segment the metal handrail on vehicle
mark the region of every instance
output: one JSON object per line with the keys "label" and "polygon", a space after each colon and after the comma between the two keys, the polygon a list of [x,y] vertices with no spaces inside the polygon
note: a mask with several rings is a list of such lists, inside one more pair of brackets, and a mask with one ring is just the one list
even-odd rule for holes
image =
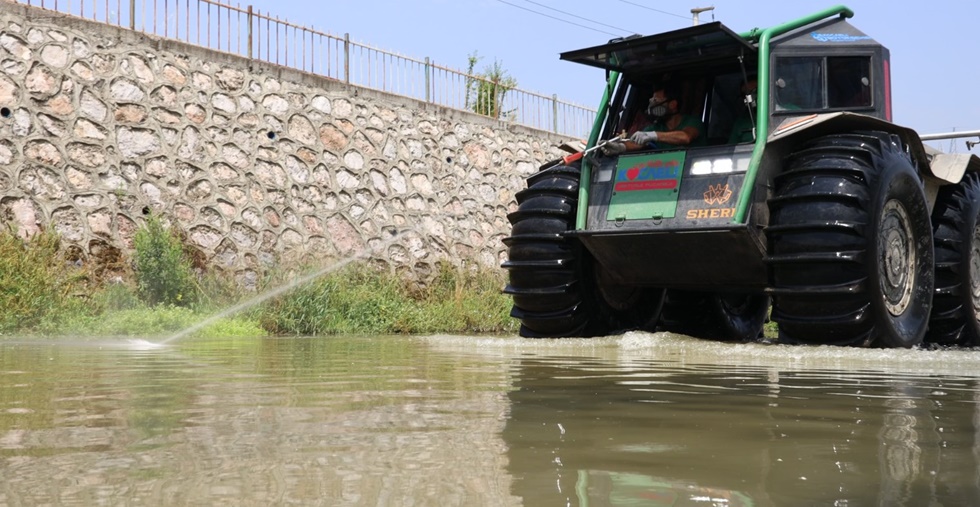
{"label": "metal handrail on vehicle", "polygon": [[[768,83],[770,71],[770,42],[772,38],[821,20],[834,16],[840,16],[844,18],[851,18],[855,13],[844,5],[838,5],[798,19],[762,30],[756,29],[739,35],[749,41],[757,41],[759,53],[759,66],[757,75],[759,83]],[[756,133],[758,133],[748,168],[737,199],[736,210],[732,223],[740,224],[745,223],[755,181],[765,148],[769,123],[768,111],[760,111],[757,115]],[[758,86],[758,101],[761,108],[769,104],[769,90],[767,86]]]}

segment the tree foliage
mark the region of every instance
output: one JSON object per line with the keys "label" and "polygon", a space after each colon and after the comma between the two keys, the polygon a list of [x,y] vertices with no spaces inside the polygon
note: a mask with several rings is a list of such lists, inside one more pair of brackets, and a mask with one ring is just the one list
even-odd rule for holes
{"label": "tree foliage", "polygon": [[514,114],[515,109],[503,110],[505,95],[517,86],[517,80],[509,75],[499,60],[495,60],[492,64],[486,66],[482,72],[476,74],[474,70],[477,64],[482,58],[474,51],[468,58],[468,65],[466,85],[466,103],[465,107],[479,114],[498,119],[507,119]]}

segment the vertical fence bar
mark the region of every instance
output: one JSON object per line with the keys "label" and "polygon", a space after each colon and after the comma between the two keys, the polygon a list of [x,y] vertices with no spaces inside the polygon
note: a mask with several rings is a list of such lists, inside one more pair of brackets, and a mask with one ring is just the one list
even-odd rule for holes
{"label": "vertical fence bar", "polygon": [[349,33],[344,33],[344,79],[345,83],[350,84],[350,47]]}
{"label": "vertical fence bar", "polygon": [[253,20],[253,7],[250,3],[247,7],[247,22],[248,26],[247,33],[247,55],[250,60],[253,56],[253,26],[252,28]]}
{"label": "vertical fence bar", "polygon": [[135,31],[136,25],[136,0],[130,0],[129,3],[130,14],[129,19],[129,28]]}
{"label": "vertical fence bar", "polygon": [[552,100],[553,104],[553,132],[558,134],[558,99],[557,94],[553,94]]}
{"label": "vertical fence bar", "polygon": [[431,73],[430,58],[426,56],[425,61],[425,69],[424,73],[425,91],[425,102],[430,104],[431,100],[430,88],[431,84]]}

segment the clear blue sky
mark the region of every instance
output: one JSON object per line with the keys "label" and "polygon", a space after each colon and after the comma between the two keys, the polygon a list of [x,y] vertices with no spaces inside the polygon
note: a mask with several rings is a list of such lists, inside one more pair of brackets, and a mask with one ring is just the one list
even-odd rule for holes
{"label": "clear blue sky", "polygon": [[[691,8],[714,5],[714,12],[702,14],[702,22],[717,20],[739,33],[755,27],[765,28],[837,5],[829,1],[799,0],[707,0],[703,1],[609,0],[598,1],[570,0],[324,0],[249,0],[255,8],[338,36],[348,32],[353,41],[418,59],[428,57],[440,65],[465,70],[468,55],[476,51],[483,58],[477,69],[496,60],[518,81],[518,88],[547,95],[556,94],[564,100],[594,108],[600,97],[604,76],[602,70],[558,60],[560,52],[606,43],[607,39],[632,33],[650,34],[691,26]],[[980,129],[980,0],[937,0],[929,2],[854,0],[842,3],[855,11],[854,25],[890,49],[892,60],[893,103],[896,122],[924,133]],[[955,142],[957,151],[966,151],[963,140]],[[948,141],[940,147],[949,149]]]}

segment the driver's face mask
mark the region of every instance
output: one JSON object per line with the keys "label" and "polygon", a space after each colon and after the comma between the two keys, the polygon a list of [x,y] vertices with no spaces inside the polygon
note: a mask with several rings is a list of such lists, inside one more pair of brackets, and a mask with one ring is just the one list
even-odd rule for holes
{"label": "driver's face mask", "polygon": [[657,101],[656,97],[652,97],[649,102],[648,108],[646,110],[646,114],[654,118],[665,118],[668,114],[668,108],[667,106],[670,100],[664,99]]}

